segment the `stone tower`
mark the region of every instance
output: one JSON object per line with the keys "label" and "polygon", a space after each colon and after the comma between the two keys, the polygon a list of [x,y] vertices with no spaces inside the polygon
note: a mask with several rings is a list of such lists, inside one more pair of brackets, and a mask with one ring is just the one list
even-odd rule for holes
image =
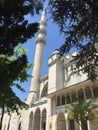
{"label": "stone tower", "polygon": [[34,63],[33,72],[32,76],[33,76],[31,83],[31,85],[29,95],[27,99],[26,103],[30,105],[32,103],[33,103],[39,99],[40,84],[40,80],[42,72],[42,63],[43,59],[44,47],[46,43],[46,38],[45,40],[46,32],[46,10],[45,7],[42,13],[41,19],[39,23],[38,38],[37,36],[36,43],[36,49]]}

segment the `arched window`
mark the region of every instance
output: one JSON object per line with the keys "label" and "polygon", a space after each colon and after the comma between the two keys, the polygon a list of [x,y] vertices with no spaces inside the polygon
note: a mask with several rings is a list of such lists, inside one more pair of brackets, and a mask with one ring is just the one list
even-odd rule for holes
{"label": "arched window", "polygon": [[29,130],[33,129],[33,112],[31,112],[29,118]]}
{"label": "arched window", "polygon": [[46,130],[46,110],[45,108],[42,112],[42,124],[41,122],[42,126],[41,125],[42,129],[42,130]]}
{"label": "arched window", "polygon": [[65,117],[63,113],[60,113],[57,117],[57,130],[66,130],[66,124]]}
{"label": "arched window", "polygon": [[41,122],[40,117],[40,109],[38,107],[37,110],[36,109],[34,120],[35,118],[34,123],[34,130],[40,130],[40,120]]}

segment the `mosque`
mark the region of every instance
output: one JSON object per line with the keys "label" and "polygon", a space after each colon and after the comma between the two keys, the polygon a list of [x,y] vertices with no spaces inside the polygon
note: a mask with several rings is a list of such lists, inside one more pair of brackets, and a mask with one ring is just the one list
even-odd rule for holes
{"label": "mosque", "polygon": [[[2,130],[81,130],[81,128],[74,120],[69,118],[70,114],[71,114],[69,110],[65,110],[65,105],[67,105],[76,101],[78,97],[81,97],[87,100],[91,99],[92,98],[96,98],[95,102],[98,102],[98,81],[97,79],[94,83],[89,80],[88,81],[87,75],[80,71],[80,72],[75,73],[73,68],[75,68],[75,62],[69,62],[72,60],[73,56],[77,55],[77,52],[64,56],[60,57],[59,52],[57,51],[53,52],[49,58],[48,60],[48,64],[49,70],[48,74],[43,77],[41,76],[42,72],[42,64],[44,53],[44,48],[46,44],[46,24],[47,26],[46,19],[46,12],[44,8],[39,25],[38,35],[36,41],[36,49],[34,63],[31,85],[28,97],[27,98],[26,103],[30,106],[28,110],[22,109],[24,110],[19,110],[19,112],[21,114],[13,113],[9,116],[6,112],[3,119],[3,121]],[[98,130],[98,118],[96,118],[93,123],[89,121],[85,122],[83,127],[82,130],[94,130]]]}

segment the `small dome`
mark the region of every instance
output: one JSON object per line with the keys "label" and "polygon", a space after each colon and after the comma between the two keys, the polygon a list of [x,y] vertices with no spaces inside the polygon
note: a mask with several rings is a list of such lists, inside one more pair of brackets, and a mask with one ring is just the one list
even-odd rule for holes
{"label": "small dome", "polygon": [[52,54],[52,55],[56,54],[60,54],[61,53],[57,50],[55,50]]}
{"label": "small dome", "polygon": [[77,56],[77,54],[80,54],[76,51],[72,53],[72,56]]}

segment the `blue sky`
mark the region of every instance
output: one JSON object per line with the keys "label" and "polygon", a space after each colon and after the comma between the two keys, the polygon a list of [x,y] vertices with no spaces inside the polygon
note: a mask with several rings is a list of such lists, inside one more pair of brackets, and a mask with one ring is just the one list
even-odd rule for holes
{"label": "blue sky", "polygon": [[[48,75],[48,60],[51,55],[55,49],[59,48],[62,44],[64,42],[64,38],[63,35],[60,35],[59,29],[55,23],[53,23],[48,14],[47,17],[47,29],[46,27],[47,33],[46,37],[47,43],[44,50],[44,56],[42,70],[42,76],[46,75],[47,73]],[[29,63],[34,63],[35,50],[36,48],[35,40],[37,36],[37,33],[34,38],[33,36],[33,38],[28,40],[24,45],[24,49],[25,47],[28,51],[27,55]],[[21,97],[19,98],[24,101],[27,97],[29,92],[31,82],[31,78],[29,79],[28,80],[28,81],[21,84],[25,90],[26,91],[25,93],[18,91],[20,90],[14,89],[15,93],[19,96],[17,97]],[[28,16],[27,19],[28,17],[29,21],[33,21],[31,20],[38,22],[40,21],[41,14],[42,12],[40,14],[35,16],[35,17]],[[32,73],[33,69],[31,69],[27,72],[32,75]]]}

